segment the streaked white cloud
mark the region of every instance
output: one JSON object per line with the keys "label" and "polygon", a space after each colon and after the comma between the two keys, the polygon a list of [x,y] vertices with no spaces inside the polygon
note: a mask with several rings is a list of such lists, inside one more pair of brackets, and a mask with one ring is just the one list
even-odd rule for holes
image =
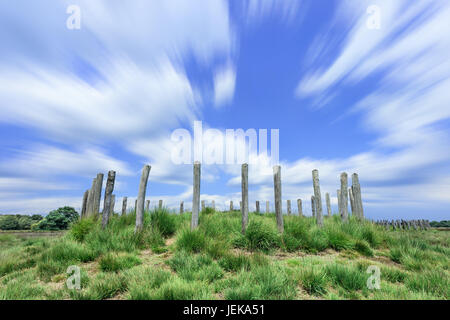
{"label": "streaked white cloud", "polygon": [[217,71],[214,77],[214,105],[217,107],[221,107],[231,102],[233,98],[235,89],[236,76],[236,72],[234,68],[230,64],[223,68]]}

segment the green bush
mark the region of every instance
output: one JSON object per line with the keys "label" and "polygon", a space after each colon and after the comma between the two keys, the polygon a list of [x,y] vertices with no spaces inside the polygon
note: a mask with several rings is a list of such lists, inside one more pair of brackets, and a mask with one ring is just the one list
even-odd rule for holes
{"label": "green bush", "polygon": [[263,223],[262,221],[257,221],[255,220],[250,222],[245,232],[245,237],[247,241],[246,245],[249,250],[259,250],[267,252],[270,250],[280,246],[280,240],[279,235],[276,229],[272,226],[267,223]]}
{"label": "green bush", "polygon": [[79,217],[78,213],[76,212],[74,208],[65,206],[52,211],[43,219],[35,227],[40,230],[52,230],[50,231],[63,230],[68,229],[69,225],[73,222],[78,221]]}
{"label": "green bush", "polygon": [[196,229],[192,231],[186,228],[181,231],[181,232],[177,239],[176,244],[178,249],[185,250],[189,252],[195,252],[193,253],[199,252],[205,249],[207,245],[206,237],[202,230]]}
{"label": "green bush", "polygon": [[318,296],[322,295],[326,293],[326,288],[328,280],[326,273],[321,269],[314,269],[310,268],[301,271],[300,277],[302,286],[305,290],[307,292],[312,295],[316,295]]}
{"label": "green bush", "polygon": [[150,219],[152,227],[156,227],[159,230],[163,237],[168,237],[174,234],[176,230],[177,225],[176,224],[175,216],[170,214],[167,209],[154,209],[150,214]]}
{"label": "green bush", "polygon": [[95,221],[92,219],[85,218],[85,219],[80,220],[73,224],[70,230],[70,234],[76,241],[83,242],[87,234],[88,234],[94,229],[95,225]]}
{"label": "green bush", "polygon": [[333,282],[337,285],[348,291],[361,290],[365,288],[367,279],[366,275],[361,271],[356,268],[351,267],[338,264],[327,265],[326,270],[327,275],[333,280]]}

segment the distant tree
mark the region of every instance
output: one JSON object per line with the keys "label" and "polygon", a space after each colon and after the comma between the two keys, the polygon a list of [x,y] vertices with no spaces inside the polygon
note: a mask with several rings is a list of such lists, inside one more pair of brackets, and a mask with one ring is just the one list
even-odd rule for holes
{"label": "distant tree", "polygon": [[18,229],[21,230],[29,230],[31,226],[34,222],[30,216],[21,216],[17,219],[16,217],[18,224]]}
{"label": "distant tree", "polygon": [[79,219],[79,215],[74,208],[66,206],[52,211],[43,219],[36,225],[37,226],[32,227],[40,230],[64,230],[68,228],[71,223]]}
{"label": "distant tree", "polygon": [[3,230],[17,230],[19,227],[18,218],[17,220],[16,216],[10,215],[5,215],[7,216],[0,217],[0,229]]}

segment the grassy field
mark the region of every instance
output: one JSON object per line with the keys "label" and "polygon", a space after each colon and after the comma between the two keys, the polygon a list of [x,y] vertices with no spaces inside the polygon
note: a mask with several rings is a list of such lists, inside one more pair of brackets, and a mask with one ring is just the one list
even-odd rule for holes
{"label": "grassy field", "polygon": [[[209,210],[201,213],[199,227],[195,232],[190,231],[190,212],[180,215],[170,214],[163,209],[145,213],[144,232],[134,235],[135,213],[112,217],[108,229],[102,230],[98,221],[84,220],[76,224],[63,236],[55,238],[20,238],[10,234],[0,234],[0,299],[450,299],[449,262],[449,232],[437,230],[417,231],[389,231],[368,222],[361,223],[352,219],[344,225],[337,216],[324,219],[324,227],[320,230],[311,217],[285,216],[285,232],[281,237],[276,229],[275,215],[250,214],[250,221],[245,235],[241,235],[241,216],[239,211],[219,213]],[[68,289],[66,285],[67,269],[71,264],[81,268],[81,290]],[[366,272],[369,266],[377,266],[381,272],[380,289],[369,289],[366,284],[370,274]]]}

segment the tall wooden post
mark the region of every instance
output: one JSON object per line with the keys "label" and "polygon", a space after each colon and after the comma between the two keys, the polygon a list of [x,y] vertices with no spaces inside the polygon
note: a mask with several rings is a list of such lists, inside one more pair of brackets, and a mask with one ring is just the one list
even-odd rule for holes
{"label": "tall wooden post", "polygon": [[94,209],[94,198],[95,194],[96,178],[94,178],[92,182],[92,185],[90,189],[89,190],[87,202],[86,212],[86,216],[88,217],[92,217],[94,214],[93,215]]}
{"label": "tall wooden post", "polygon": [[319,177],[319,173],[317,169],[314,169],[312,172],[313,187],[314,191],[314,196],[316,208],[316,217],[317,225],[320,227],[324,226],[323,225],[323,210],[321,196],[320,186]]}
{"label": "tall wooden post", "polygon": [[348,187],[348,177],[346,172],[342,172],[340,178],[341,186],[340,191],[341,189],[340,196],[340,213],[341,217],[344,222],[348,221],[348,191],[347,193]]}
{"label": "tall wooden post", "polygon": [[148,181],[148,177],[152,166],[146,165],[142,168],[142,173],[140,181],[138,195],[137,199],[136,218],[135,233],[139,232],[143,229],[144,211],[144,207],[146,190]]}
{"label": "tall wooden post", "polygon": [[111,205],[110,211],[110,215],[113,214],[114,214],[115,204],[116,198],[114,194],[111,197],[111,202],[110,207]]}
{"label": "tall wooden post", "polygon": [[277,222],[277,227],[279,232],[282,233],[284,232],[284,224],[282,212],[282,200],[281,179],[281,166],[277,165],[273,167],[274,179],[274,190],[275,210]]}
{"label": "tall wooden post", "polygon": [[196,161],[195,163],[194,161],[193,172],[193,195],[191,225],[191,230],[193,230],[197,228],[198,227],[200,198],[200,185],[201,171],[201,167],[200,162]]}
{"label": "tall wooden post", "polygon": [[260,202],[258,201],[257,200],[255,204],[256,206],[256,213],[260,213]]}
{"label": "tall wooden post", "polygon": [[350,201],[350,204],[352,216],[358,217],[359,218],[358,214],[358,210],[357,210],[352,189],[352,187],[349,187],[348,189],[348,193]]}
{"label": "tall wooden post", "polygon": [[242,232],[244,235],[247,226],[248,224],[248,164],[244,163],[241,167],[241,183],[242,205]]}
{"label": "tall wooden post", "polygon": [[111,207],[112,193],[114,189],[115,178],[116,172],[111,170],[108,174],[105,191],[103,210],[102,217],[102,228],[104,228],[107,226],[109,219]]}
{"label": "tall wooden post", "polygon": [[93,209],[93,214],[97,216],[99,215],[101,198],[102,189],[103,181],[104,176],[103,173],[98,173],[96,179],[94,194],[94,199],[93,206],[92,211]]}
{"label": "tall wooden post", "polygon": [[358,176],[355,172],[352,175],[352,190],[356,209],[358,213],[358,218],[360,219],[364,219],[364,215],[363,206],[362,202],[361,189]]}

